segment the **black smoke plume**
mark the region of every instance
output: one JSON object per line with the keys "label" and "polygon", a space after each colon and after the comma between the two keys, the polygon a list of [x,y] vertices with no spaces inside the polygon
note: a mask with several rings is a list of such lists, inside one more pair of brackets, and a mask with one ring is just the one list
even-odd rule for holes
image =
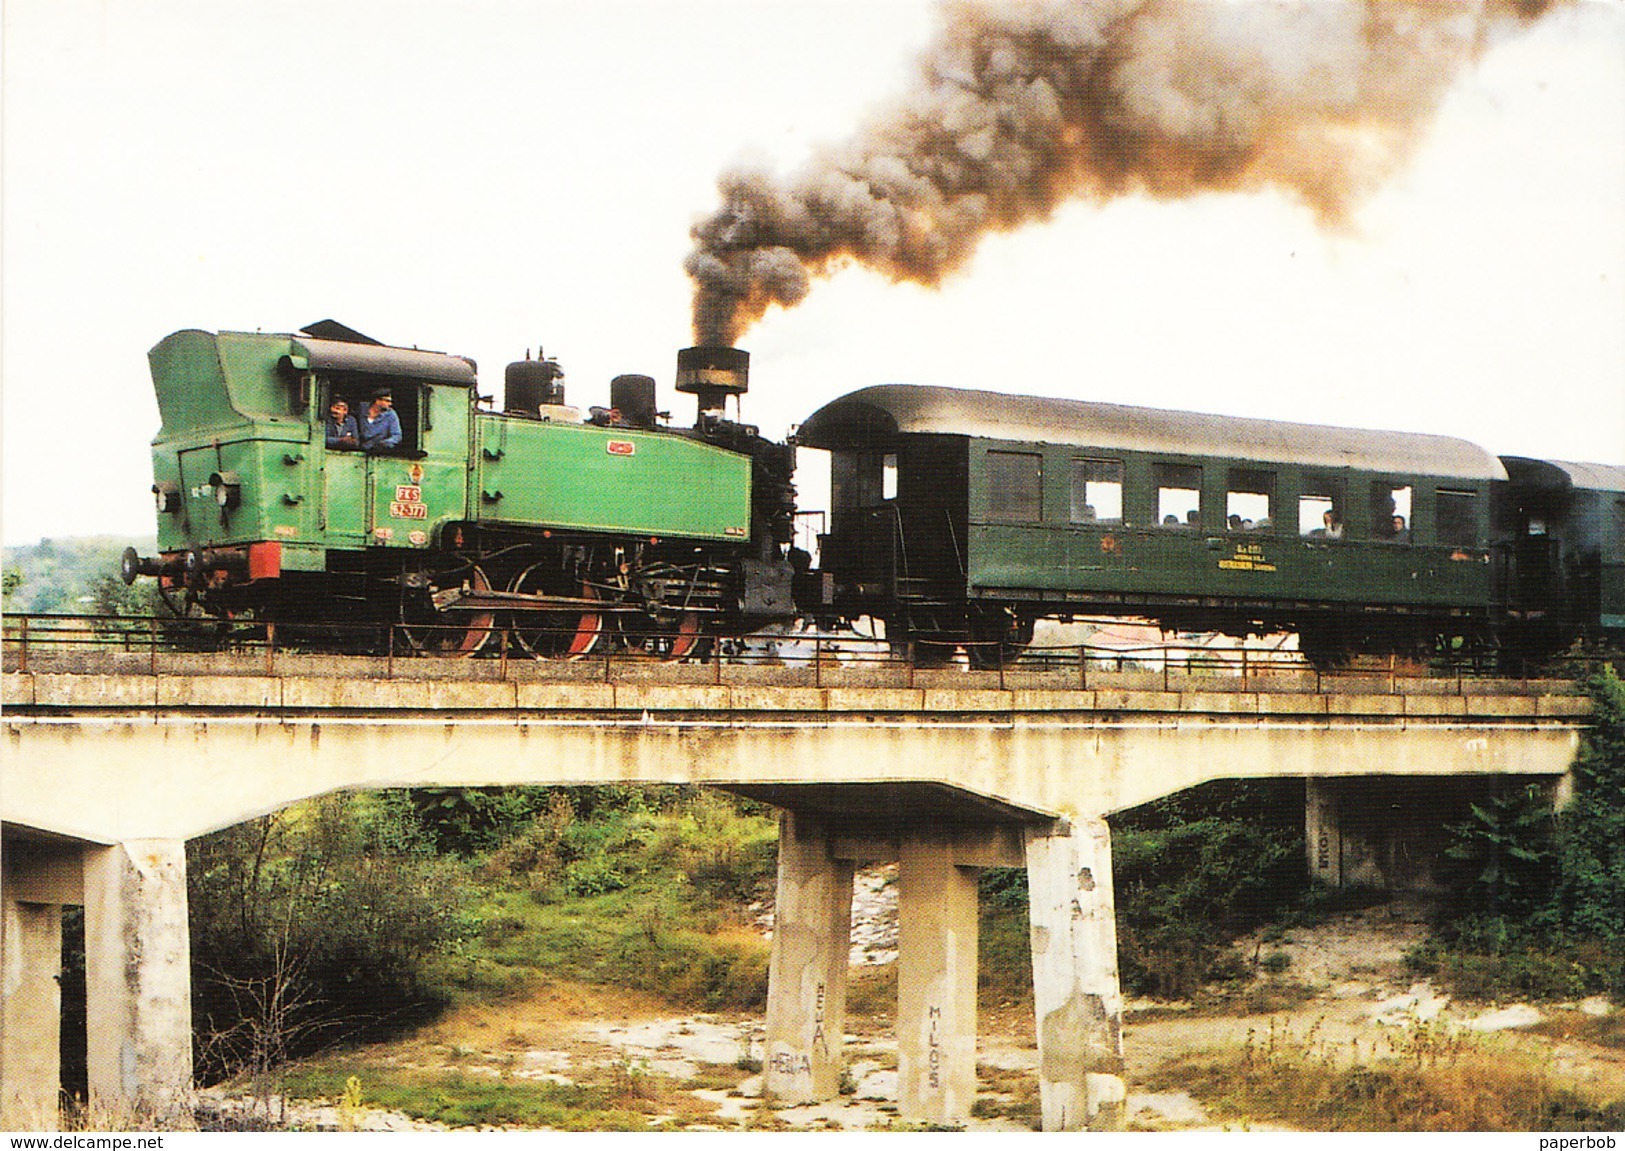
{"label": "black smoke plume", "polygon": [[1553,4],[1531,0],[961,0],[947,0],[914,88],[845,143],[824,152],[786,179],[748,168],[729,171],[720,178],[721,207],[695,225],[686,269],[695,282],[694,333],[697,344],[731,344],[770,307],[798,304],[815,278],[853,261],[897,279],[934,286],[968,259],[983,236],[1044,220],[1069,199],[1104,200],[1135,193],[1171,199],[1212,191],[1282,190],[1306,203],[1324,224],[1339,225],[1360,198],[1407,158],[1452,81],[1500,34],[1539,19]]}

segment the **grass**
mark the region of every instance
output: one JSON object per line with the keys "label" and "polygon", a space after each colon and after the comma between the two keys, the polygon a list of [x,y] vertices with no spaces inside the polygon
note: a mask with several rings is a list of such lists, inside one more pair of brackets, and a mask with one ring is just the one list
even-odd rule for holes
{"label": "grass", "polygon": [[653,1129],[655,1117],[703,1113],[703,1106],[665,1078],[624,1060],[595,1071],[596,1080],[571,1084],[511,1078],[504,1068],[431,1070],[386,1066],[354,1054],[315,1059],[286,1070],[281,1086],[290,1099],[342,1099],[353,1079],[352,1093],[361,1107],[393,1110],[417,1119],[458,1127],[507,1126],[581,1131],[637,1131]]}
{"label": "grass", "polygon": [[993,1094],[983,1094],[972,1104],[971,1115],[983,1119],[1004,1118],[1018,1121],[1038,1131],[1042,1119],[1038,1077],[1031,1072],[1003,1070],[984,1066],[978,1069],[978,1078],[982,1090]]}
{"label": "grass", "polygon": [[556,978],[653,992],[673,1006],[706,1010],[759,1010],[765,1005],[769,945],[746,911],[747,903],[765,893],[775,864],[776,822],[707,793],[664,810],[649,810],[635,801],[594,811],[591,817],[574,817],[568,804],[558,806],[479,864],[491,886],[474,916],[480,928],[459,954],[442,964],[441,977],[462,1001],[523,990],[543,971]]}
{"label": "grass", "polygon": [[[721,912],[697,910],[681,884],[664,886],[653,880],[610,893],[542,901],[530,892],[497,891],[481,911],[486,927],[479,958],[509,981],[516,974],[544,968],[555,977],[656,992],[675,1005],[712,1010],[756,1010],[765,1005],[769,945],[755,928],[729,920]],[[493,979],[488,973],[477,980],[488,985]]]}
{"label": "grass", "polygon": [[1204,1013],[1246,1016],[1275,1014],[1294,1010],[1315,997],[1316,990],[1308,985],[1287,979],[1265,978],[1260,980],[1208,986],[1202,989],[1195,1002],[1196,1008]]}
{"label": "grass", "polygon": [[1528,1029],[1529,1032],[1564,1040],[1572,1040],[1625,1052],[1625,1011],[1616,1010],[1607,1015],[1599,1017],[1588,1016],[1575,1012],[1564,1012],[1548,1018]]}
{"label": "grass", "polygon": [[1570,1000],[1600,993],[1616,995],[1625,982],[1625,966],[1616,947],[1602,941],[1531,943],[1494,948],[1467,941],[1446,941],[1434,935],[1406,955],[1407,966],[1417,973],[1436,978],[1459,998],[1486,1001],[1517,999],[1536,1001]]}
{"label": "grass", "polygon": [[1618,1130],[1625,1122],[1625,1099],[1602,1103],[1555,1084],[1537,1064],[1489,1041],[1478,1041],[1421,1027],[1390,1040],[1387,1052],[1366,1052],[1365,1060],[1318,1037],[1318,1024],[1301,1037],[1273,1024],[1264,1035],[1252,1034],[1242,1050],[1182,1059],[1159,1070],[1154,1088],[1187,1090],[1220,1119],[1280,1122],[1298,1129],[1321,1131],[1477,1131]]}

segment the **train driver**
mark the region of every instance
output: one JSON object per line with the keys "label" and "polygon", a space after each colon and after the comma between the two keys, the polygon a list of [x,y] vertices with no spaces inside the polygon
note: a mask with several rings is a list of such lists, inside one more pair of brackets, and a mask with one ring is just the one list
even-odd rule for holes
{"label": "train driver", "polygon": [[335,397],[330,404],[325,433],[326,447],[330,449],[354,449],[359,443],[356,419],[349,412],[349,405],[345,400]]}
{"label": "train driver", "polygon": [[392,393],[389,388],[380,388],[375,391],[370,405],[360,424],[360,443],[362,448],[369,452],[393,448],[399,445],[402,439],[402,431],[398,415],[394,412]]}

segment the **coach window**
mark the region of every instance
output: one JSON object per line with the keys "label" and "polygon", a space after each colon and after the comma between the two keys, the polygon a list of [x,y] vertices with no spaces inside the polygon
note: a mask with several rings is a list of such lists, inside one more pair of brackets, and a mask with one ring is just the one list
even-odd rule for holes
{"label": "coach window", "polygon": [[1469,491],[1456,491],[1440,489],[1436,492],[1435,515],[1437,543],[1445,545],[1463,547],[1477,547],[1478,541],[1476,506],[1476,493]]}
{"label": "coach window", "polygon": [[1225,512],[1229,529],[1233,531],[1267,531],[1273,527],[1272,512],[1275,488],[1275,475],[1271,472],[1246,469],[1231,469],[1228,478]]}
{"label": "coach window", "polygon": [[1344,533],[1344,485],[1337,477],[1306,473],[1303,478],[1302,491],[1299,500],[1299,535],[1307,537],[1341,538]]}
{"label": "coach window", "polygon": [[1155,464],[1152,475],[1157,489],[1157,524],[1164,527],[1197,530],[1201,529],[1200,496],[1202,481],[1202,470],[1199,466],[1172,464]]}
{"label": "coach window", "polygon": [[1373,538],[1398,543],[1410,543],[1412,523],[1412,486],[1398,484],[1392,481],[1377,481],[1372,484],[1370,506]]}
{"label": "coach window", "polygon": [[1042,456],[1036,453],[989,451],[987,455],[987,506],[989,519],[1004,522],[1039,522],[1042,518]]}
{"label": "coach window", "polygon": [[882,456],[881,467],[881,492],[882,500],[887,501],[896,499],[898,492],[898,457],[896,453],[887,453]]}
{"label": "coach window", "polygon": [[1071,463],[1070,503],[1070,519],[1073,524],[1097,522],[1118,524],[1122,522],[1123,464],[1120,460],[1097,459],[1073,459]]}

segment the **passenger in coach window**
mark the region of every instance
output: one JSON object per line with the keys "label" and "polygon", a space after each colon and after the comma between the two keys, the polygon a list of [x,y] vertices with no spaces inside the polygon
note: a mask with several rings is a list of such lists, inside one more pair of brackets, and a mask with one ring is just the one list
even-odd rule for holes
{"label": "passenger in coach window", "polygon": [[1397,514],[1392,517],[1392,533],[1390,538],[1397,543],[1410,543],[1411,533],[1407,528],[1405,517]]}
{"label": "passenger in coach window", "polygon": [[1326,537],[1336,539],[1342,538],[1344,533],[1343,521],[1335,509],[1327,509],[1323,515],[1324,533]]}

